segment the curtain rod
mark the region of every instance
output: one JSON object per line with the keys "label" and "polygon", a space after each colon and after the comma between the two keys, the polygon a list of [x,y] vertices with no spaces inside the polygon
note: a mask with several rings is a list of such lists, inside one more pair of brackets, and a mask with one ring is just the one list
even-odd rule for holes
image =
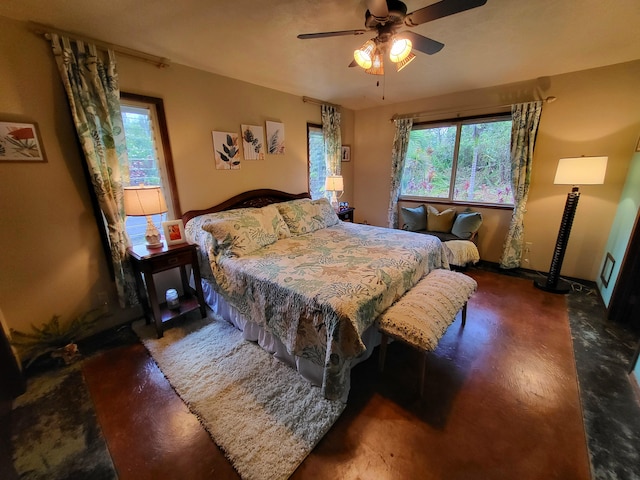
{"label": "curtain rod", "polygon": [[126,47],[94,39],[73,33],[60,30],[50,26],[33,22],[29,22],[29,28],[38,35],[44,36],[47,40],[51,40],[51,34],[56,34],[84,42],[93,44],[102,49],[112,50],[117,53],[150,63],[155,65],[159,68],[165,68],[169,67],[171,63],[169,59],[149,54]]}
{"label": "curtain rod", "polygon": [[342,106],[340,105],[327,102],[317,99],[305,96],[302,97],[303,102],[307,103],[311,103],[319,105],[326,105],[331,106],[337,108],[342,108]]}
{"label": "curtain rod", "polygon": [[[505,104],[501,105],[491,105],[479,107],[473,107],[460,109],[438,110],[408,114],[401,115],[395,114],[391,117],[390,121],[392,122],[399,119],[411,118],[416,119],[422,117],[439,114],[451,114],[455,113],[459,114],[464,112],[468,112],[480,110],[484,110],[492,108],[502,108],[511,107],[513,104]],[[543,99],[543,103],[552,103],[558,98],[554,96],[550,96]]]}

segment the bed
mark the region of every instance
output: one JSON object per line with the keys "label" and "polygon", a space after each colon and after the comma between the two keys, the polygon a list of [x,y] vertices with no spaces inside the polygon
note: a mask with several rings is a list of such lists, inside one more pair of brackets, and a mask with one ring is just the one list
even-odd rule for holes
{"label": "bed", "polygon": [[297,369],[308,380],[321,387],[325,398],[346,400],[350,385],[350,369],[368,357],[381,338],[373,326],[375,319],[430,271],[436,268],[449,268],[440,239],[428,235],[340,221],[326,199],[311,200],[307,193],[291,194],[274,190],[263,189],[243,193],[209,209],[188,212],[183,215],[187,239],[199,246],[199,260],[205,300],[214,312],[244,332],[244,338],[257,342],[276,357]]}

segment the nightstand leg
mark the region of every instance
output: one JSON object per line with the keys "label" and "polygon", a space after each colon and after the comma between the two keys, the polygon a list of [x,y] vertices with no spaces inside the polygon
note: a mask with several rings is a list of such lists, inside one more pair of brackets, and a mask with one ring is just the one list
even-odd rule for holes
{"label": "nightstand leg", "polygon": [[198,261],[197,253],[194,249],[193,253],[192,270],[193,277],[194,279],[195,291],[200,307],[201,318],[205,318],[207,314],[206,313],[206,306],[204,300],[201,279]]}
{"label": "nightstand leg", "polygon": [[153,314],[157,335],[158,338],[163,338],[162,318],[159,305],[156,289],[153,277],[153,274],[149,273],[150,274],[145,274],[145,279],[147,287],[147,290]]}
{"label": "nightstand leg", "polygon": [[142,274],[137,268],[133,270],[136,282],[138,296],[143,308],[143,313],[145,317],[145,323],[149,324],[152,315],[150,309],[149,305],[149,300],[146,292],[145,285],[143,279]]}

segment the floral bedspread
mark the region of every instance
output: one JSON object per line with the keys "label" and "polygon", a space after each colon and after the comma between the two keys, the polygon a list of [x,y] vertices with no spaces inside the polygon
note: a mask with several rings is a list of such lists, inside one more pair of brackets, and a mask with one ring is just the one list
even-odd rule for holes
{"label": "floral bedspread", "polygon": [[323,391],[325,397],[332,399],[340,398],[346,387],[350,360],[366,350],[360,335],[383,312],[432,269],[449,267],[441,242],[436,237],[398,230],[343,222],[308,234],[283,238],[252,253],[238,257],[215,256],[210,236],[199,228],[197,218],[188,224],[189,236],[200,244],[200,252],[209,252],[208,265],[203,265],[203,278],[211,282],[214,289],[243,314],[279,338],[291,353],[309,359],[324,368]]}

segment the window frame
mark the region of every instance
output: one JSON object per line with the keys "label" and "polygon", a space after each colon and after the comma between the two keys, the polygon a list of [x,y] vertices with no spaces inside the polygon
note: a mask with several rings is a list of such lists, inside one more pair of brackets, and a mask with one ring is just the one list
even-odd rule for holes
{"label": "window frame", "polygon": [[426,202],[453,205],[466,205],[485,208],[506,209],[513,210],[515,203],[493,203],[477,202],[466,200],[454,200],[455,185],[459,151],[462,132],[462,126],[477,123],[486,123],[503,121],[507,120],[512,121],[513,119],[511,112],[501,112],[490,114],[422,122],[413,123],[412,131],[433,128],[456,126],[456,131],[455,140],[450,181],[449,186],[449,197],[445,198],[441,197],[433,197],[409,195],[404,195],[400,194],[398,198],[400,201],[424,203]]}
{"label": "window frame", "polygon": [[[167,203],[171,214],[176,218],[181,218],[182,214],[178,193],[173,158],[171,150],[164,106],[162,98],[155,97],[126,92],[121,92],[120,97],[121,104],[126,103],[133,104],[133,106],[141,106],[150,107],[152,116],[155,116],[155,123],[157,128],[160,144],[156,146],[162,148],[160,161],[165,174],[162,180],[165,199]],[[166,180],[167,185],[163,185]]]}

